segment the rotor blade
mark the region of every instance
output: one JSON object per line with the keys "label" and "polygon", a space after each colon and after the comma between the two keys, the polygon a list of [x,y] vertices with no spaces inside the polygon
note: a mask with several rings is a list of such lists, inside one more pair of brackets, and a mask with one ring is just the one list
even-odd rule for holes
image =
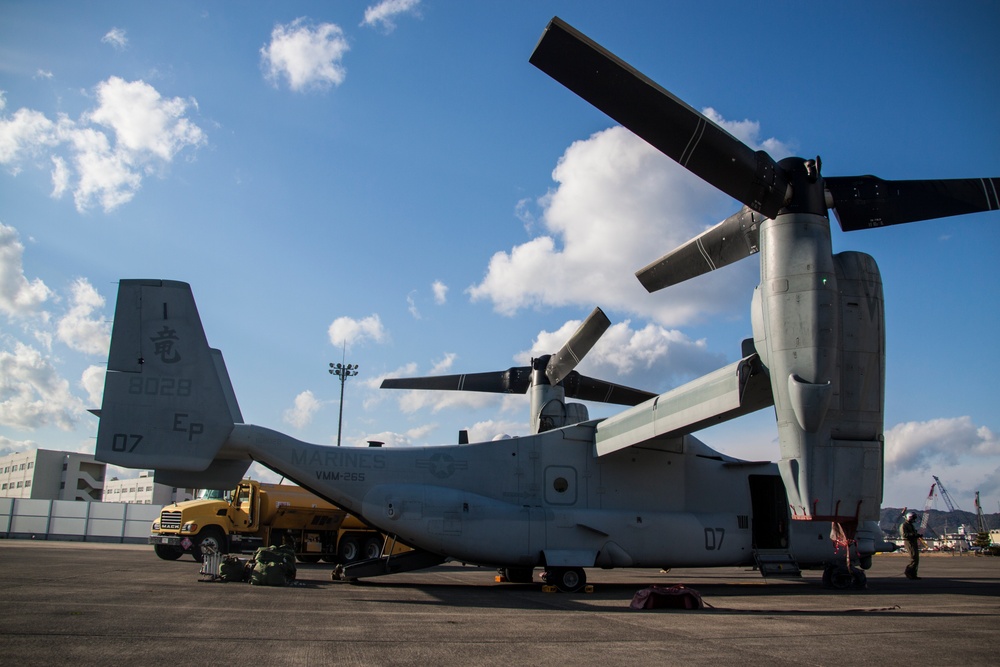
{"label": "rotor blade", "polygon": [[741,211],[731,216],[674,250],[636,272],[636,276],[648,292],[654,292],[735,262],[757,252],[759,248],[759,226],[764,216],[745,206]]}
{"label": "rotor blade", "polygon": [[633,406],[655,397],[657,394],[582,375],[574,371],[563,380],[563,384],[566,397],[590,401]]}
{"label": "rotor blade", "polygon": [[505,371],[488,372],[468,374],[423,377],[391,378],[383,380],[381,388],[435,390],[467,391],[497,393],[525,393],[530,383],[531,367],[513,367]]}
{"label": "rotor blade", "polygon": [[553,17],[528,61],[699,177],[751,208],[773,219],[784,204],[788,182],[784,173],[770,156],[762,151],[754,151],[700,113],[558,18]]}
{"label": "rotor blade", "polygon": [[842,229],[848,231],[885,226],[1000,209],[1000,178],[888,181],[869,175],[854,177],[825,177],[824,181],[833,201],[832,206]]}
{"label": "rotor blade", "polygon": [[576,366],[611,325],[610,321],[600,308],[595,308],[588,317],[560,350],[550,358],[545,370],[546,375],[553,386],[560,383]]}

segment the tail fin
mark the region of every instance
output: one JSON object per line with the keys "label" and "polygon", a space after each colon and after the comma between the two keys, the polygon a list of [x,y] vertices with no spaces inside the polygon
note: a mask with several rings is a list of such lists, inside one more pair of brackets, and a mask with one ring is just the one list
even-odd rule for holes
{"label": "tail fin", "polygon": [[189,284],[183,282],[152,280],[124,280],[120,282],[98,432],[96,459],[128,468],[154,469],[173,480],[184,479],[193,480],[180,485],[217,488],[208,482],[221,477],[238,481],[251,462],[244,456],[222,454],[226,460],[215,461],[235,424],[243,421],[221,352],[209,348]]}

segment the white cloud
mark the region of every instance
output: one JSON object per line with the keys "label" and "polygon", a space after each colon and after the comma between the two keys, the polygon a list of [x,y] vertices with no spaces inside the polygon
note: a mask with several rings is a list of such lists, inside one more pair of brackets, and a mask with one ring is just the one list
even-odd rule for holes
{"label": "white cloud", "polygon": [[53,186],[51,197],[55,199],[61,198],[67,191],[71,184],[72,174],[64,159],[59,156],[51,156],[52,165],[51,178]]}
{"label": "white cloud", "polygon": [[501,403],[500,395],[491,393],[459,391],[405,390],[400,392],[397,400],[401,411],[406,414],[411,414],[428,409],[433,413],[454,409],[471,410],[490,408],[496,409]]}
{"label": "white cloud", "polygon": [[37,442],[30,440],[13,440],[0,434],[0,456],[6,456],[12,454],[26,452],[36,450],[39,446]]}
{"label": "white cloud", "polygon": [[448,286],[440,281],[434,281],[432,284],[432,288],[435,304],[442,305],[446,303],[447,299]]}
{"label": "white cloud", "polygon": [[[681,332],[650,323],[640,329],[632,329],[630,320],[611,326],[577,367],[578,371],[589,376],[654,392],[663,392],[692,378],[720,368],[727,362],[724,355],[710,352],[704,340],[693,341]],[[379,392],[366,403],[366,408],[388,398],[397,402],[400,412],[410,415],[427,409],[434,413],[448,410],[468,410],[491,409],[505,412],[527,410],[527,399],[521,394],[507,395],[484,392],[433,390],[387,390]],[[557,352],[581,324],[581,320],[570,320],[554,331],[540,331],[530,348],[514,355],[516,364],[528,366],[532,358]],[[391,373],[366,381],[369,389],[377,389],[386,377],[437,376],[451,374],[457,355],[447,352],[427,373],[418,373],[417,365],[412,363]]]}
{"label": "white cloud", "polygon": [[338,348],[370,340],[377,343],[381,343],[388,339],[388,335],[378,315],[374,314],[365,318],[358,320],[346,316],[338,318],[330,325],[328,332],[331,344]]}
{"label": "white cloud", "polygon": [[58,322],[57,335],[60,341],[76,351],[94,355],[107,355],[110,342],[110,327],[100,314],[94,318],[94,313],[105,307],[105,300],[86,279],[80,278],[75,281],[71,289],[71,308]]}
{"label": "white cloud", "polygon": [[60,377],[50,362],[36,349],[17,341],[13,351],[0,350],[0,425],[23,429],[32,429],[50,425],[70,431],[76,424],[84,409],[81,401],[70,393],[68,382]]}
{"label": "white cloud", "polygon": [[897,424],[885,432],[885,469],[886,487],[893,495],[885,498],[884,506],[897,506],[922,507],[934,475],[940,478],[957,504],[963,509],[971,511],[975,491],[980,491],[987,497],[1000,492],[1000,437],[986,426],[977,426],[969,416]]}
{"label": "white cloud", "polygon": [[145,161],[150,155],[167,162],[171,161],[178,151],[187,146],[197,146],[205,142],[205,134],[184,115],[190,107],[197,107],[196,101],[178,98],[164,99],[156,89],[142,81],[128,82],[113,76],[96,87],[99,107],[87,115],[87,120],[112,129],[117,140],[116,148],[134,161],[138,158]]}
{"label": "white cloud", "polygon": [[36,315],[44,315],[39,308],[52,296],[52,291],[39,279],[30,281],[24,276],[22,259],[24,247],[20,242],[15,228],[0,223],[0,311],[10,316],[19,318]]}
{"label": "white cloud", "polygon": [[8,118],[0,118],[0,160],[14,175],[20,172],[23,161],[45,153],[52,167],[53,197],[59,198],[72,189],[77,210],[83,212],[97,203],[107,212],[131,200],[141,185],[143,177],[161,170],[184,148],[201,146],[206,140],[204,132],[186,116],[188,109],[197,107],[196,101],[177,98],[163,98],[156,89],[142,81],[129,82],[114,76],[96,86],[97,107],[84,113],[77,122],[61,114],[54,122],[40,112],[22,108]]}
{"label": "white cloud", "polygon": [[435,424],[429,424],[418,426],[401,433],[389,431],[385,431],[369,434],[361,438],[353,439],[354,445],[365,445],[369,441],[381,442],[385,447],[400,447],[411,446],[417,444],[426,444],[421,441],[439,427]]}
{"label": "white cloud", "polygon": [[394,20],[397,16],[408,12],[416,13],[421,0],[383,0],[376,5],[370,6],[365,10],[364,19],[361,25],[370,27],[381,26],[386,32],[390,32],[396,28]]}
{"label": "white cloud", "polygon": [[742,121],[728,121],[712,107],[706,107],[701,112],[715,123],[721,126],[731,134],[756,150],[763,150],[777,161],[792,154],[792,146],[774,138],[760,139],[760,126],[759,122],[746,119]]}
{"label": "white cloud", "polygon": [[407,296],[406,299],[408,306],[408,310],[413,318],[418,320],[421,319],[421,315],[415,301],[416,290],[412,290]]}
{"label": "white cloud", "polygon": [[909,422],[898,424],[885,432],[885,457],[886,465],[896,471],[906,471],[910,470],[927,471],[937,464],[955,465],[961,460],[971,456],[1000,456],[1000,438],[988,428],[974,425],[969,415],[955,418],[943,418],[922,422]]}
{"label": "white cloud", "polygon": [[450,371],[457,356],[455,353],[446,353],[442,360],[435,363],[430,372],[431,375],[435,375],[446,374]]}
{"label": "white cloud", "polygon": [[469,439],[470,443],[484,442],[493,440],[503,436],[509,436],[513,437],[527,435],[531,432],[527,422],[503,421],[487,420],[478,422],[468,429]]}
{"label": "white cloud", "polygon": [[[396,447],[458,444],[458,432],[450,433],[444,435],[436,434],[440,427],[435,423],[415,427],[402,433],[387,431],[366,435],[363,439],[356,439],[354,444],[361,445],[369,441],[380,441],[387,447]],[[487,420],[476,423],[466,429],[469,443],[477,443],[489,441],[506,436],[514,437],[528,435],[530,430],[526,422]]]}
{"label": "white cloud", "polygon": [[128,42],[125,29],[113,27],[102,37],[101,42],[108,44],[120,51],[126,49]]}
{"label": "white cloud", "polygon": [[82,374],[80,382],[80,386],[87,392],[90,407],[94,408],[102,406],[103,392],[106,374],[106,366],[90,365]]}
{"label": "white cloud", "polygon": [[288,424],[296,428],[302,428],[311,423],[315,415],[322,407],[324,403],[316,398],[312,392],[307,390],[302,392],[295,397],[293,406],[283,412],[283,421]]}
{"label": "white cloud", "polygon": [[[574,305],[595,306],[631,313],[670,326],[688,323],[712,311],[748,308],[751,289],[756,282],[757,263],[748,261],[675,287],[660,295],[648,295],[635,278],[634,272],[735,211],[738,205],[622,127],[614,126],[568,147],[552,174],[558,186],[537,201],[544,234],[491,258],[485,279],[467,290],[472,300],[491,300],[496,311],[510,315],[529,307]],[[722,122],[726,129],[756,146],[757,125],[746,122],[735,124]],[[787,149],[771,138],[765,142],[778,157]],[[520,219],[536,219],[521,201],[517,212]]]}
{"label": "white cloud", "polygon": [[340,85],[346,77],[346,70],[341,61],[350,48],[341,28],[335,24],[323,23],[317,26],[310,25],[305,18],[298,18],[288,25],[275,25],[271,35],[271,42],[260,49],[261,59],[266,78],[276,85],[283,76],[292,90],[298,92],[310,89],[326,89],[333,85]]}
{"label": "white cloud", "polygon": [[[705,340],[693,341],[681,332],[650,323],[640,329],[633,329],[629,320],[611,326],[580,363],[576,370],[586,375],[659,393],[692,378],[712,371],[725,365],[725,355],[709,352]],[[532,358],[557,352],[570,338],[580,325],[582,320],[571,320],[555,331],[542,331],[536,337],[531,348],[516,355],[517,362],[527,365]]]}
{"label": "white cloud", "polygon": [[13,169],[17,169],[17,161],[24,157],[28,157],[39,154],[43,149],[57,145],[59,141],[56,131],[56,125],[42,113],[37,111],[21,108],[9,118],[0,118],[0,164],[8,165]]}

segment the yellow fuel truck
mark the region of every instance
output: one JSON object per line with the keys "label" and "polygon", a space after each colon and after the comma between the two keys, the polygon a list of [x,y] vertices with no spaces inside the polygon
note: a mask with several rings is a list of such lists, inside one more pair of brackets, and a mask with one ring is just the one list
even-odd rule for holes
{"label": "yellow fuel truck", "polygon": [[206,490],[197,499],[165,506],[152,526],[149,541],[158,557],[167,560],[175,560],[186,554],[192,555],[197,562],[202,560],[202,545],[214,547],[221,553],[251,553],[260,547],[281,544],[287,533],[293,536],[297,558],[303,562],[317,562],[322,559],[332,562],[346,563],[380,556],[385,538],[381,533],[369,528],[356,518],[298,486],[262,483],[252,480],[243,480],[234,491]]}

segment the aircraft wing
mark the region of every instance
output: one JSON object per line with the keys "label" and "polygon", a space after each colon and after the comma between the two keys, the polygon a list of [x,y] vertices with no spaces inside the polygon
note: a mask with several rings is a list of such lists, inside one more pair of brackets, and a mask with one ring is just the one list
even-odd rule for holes
{"label": "aircraft wing", "polygon": [[770,382],[757,355],[753,354],[739,361],[647,401],[598,423],[596,435],[597,454],[601,456],[655,439],[682,436],[773,405]]}

